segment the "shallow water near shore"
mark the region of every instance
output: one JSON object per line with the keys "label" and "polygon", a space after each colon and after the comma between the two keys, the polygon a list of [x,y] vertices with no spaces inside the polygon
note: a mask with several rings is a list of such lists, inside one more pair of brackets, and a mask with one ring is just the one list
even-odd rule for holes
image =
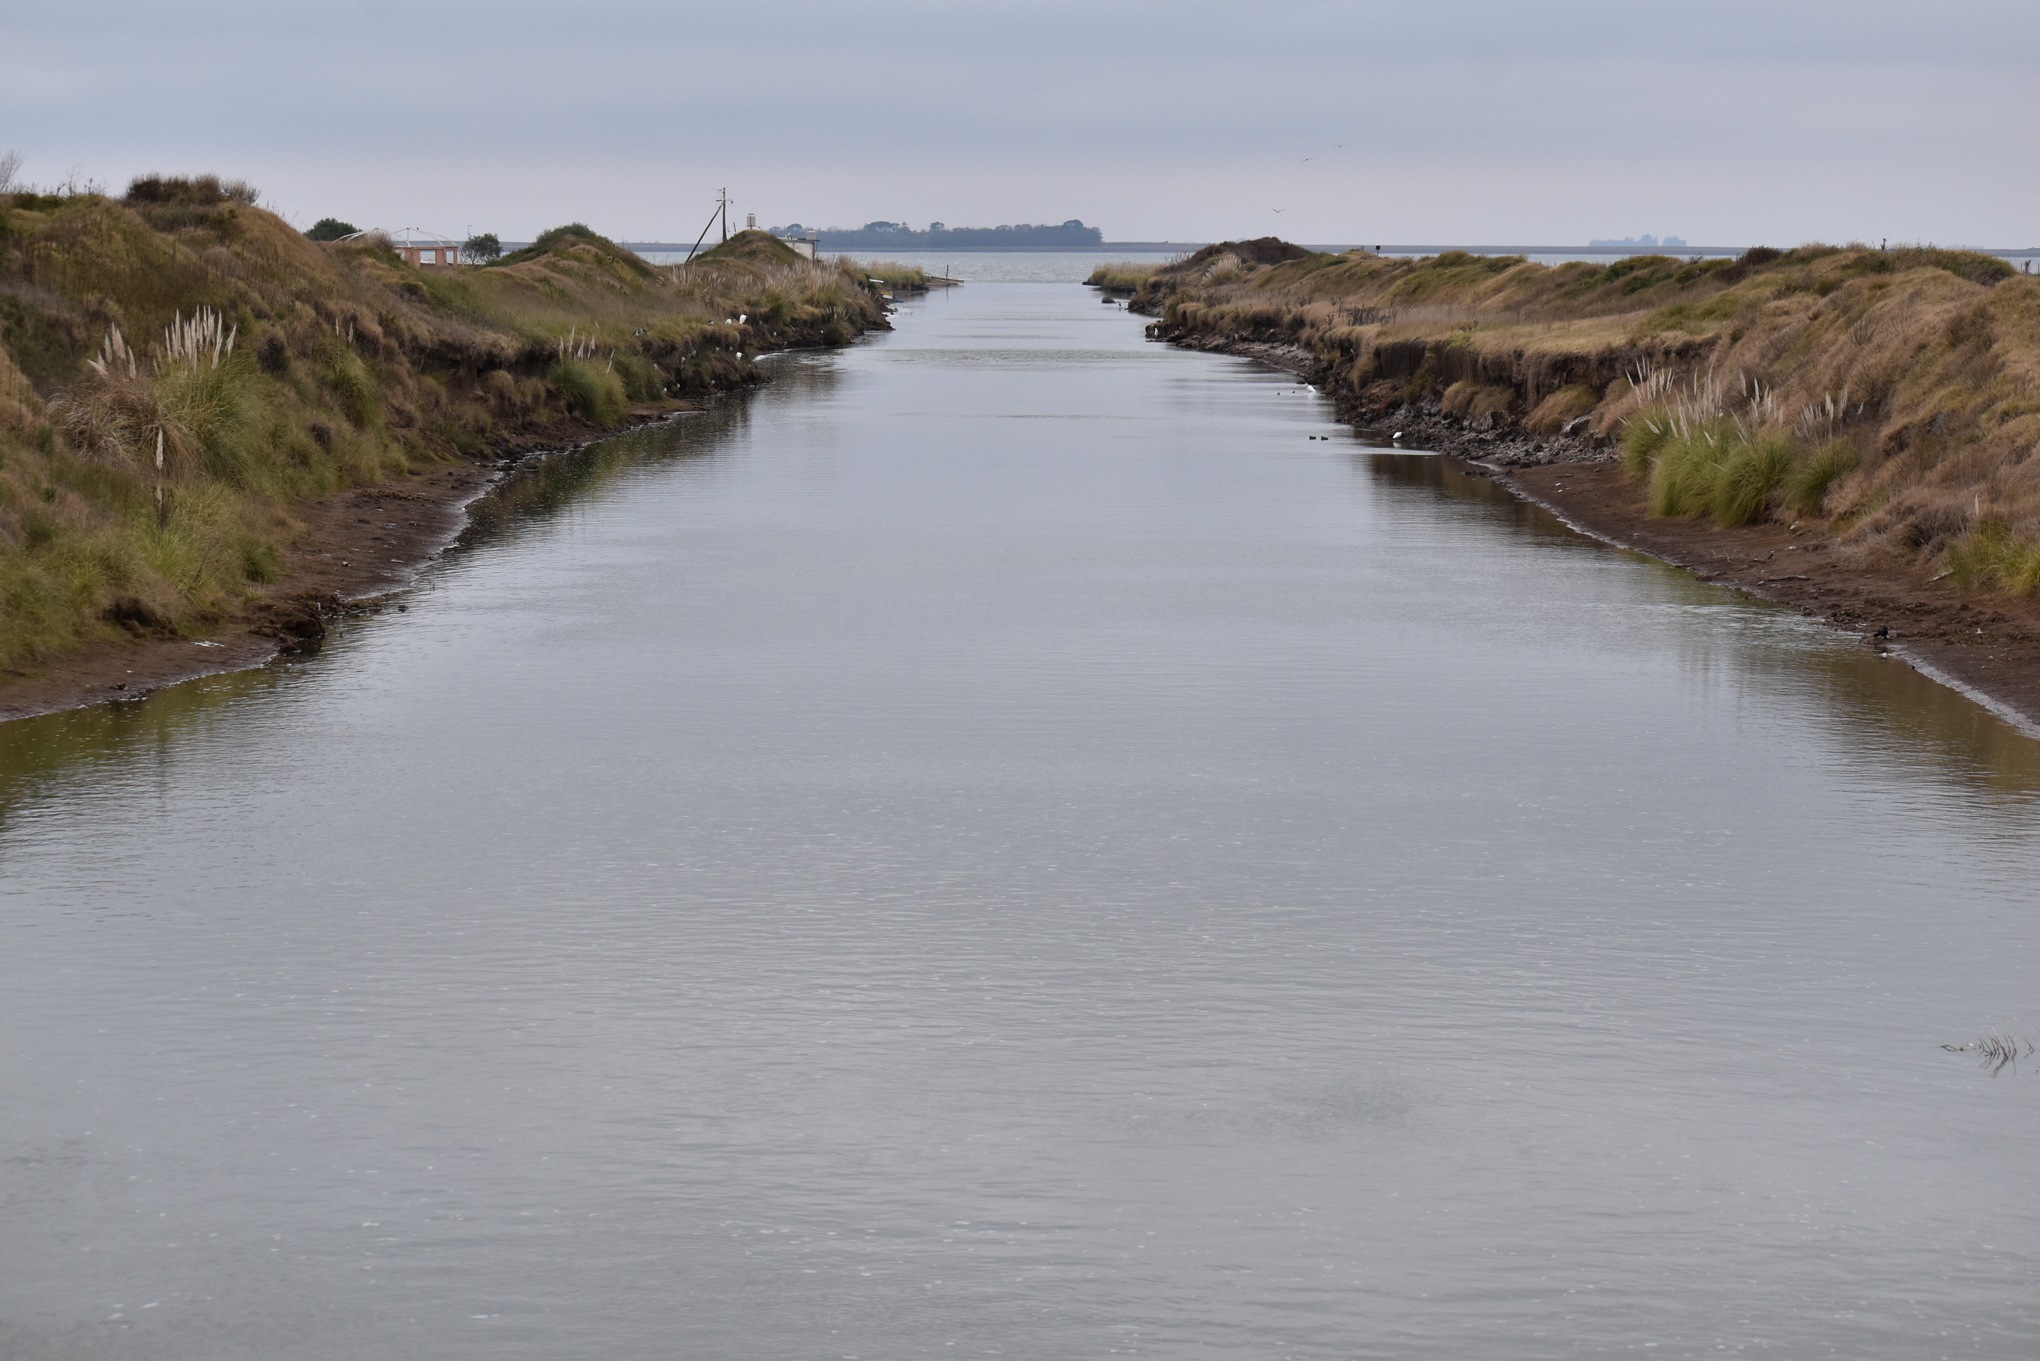
{"label": "shallow water near shore", "polygon": [[769,389],[520,475],[397,612],[349,622],[315,658],[0,731],[0,1355],[42,1358],[1109,1357],[2033,1356],[2038,1350],[2040,1060],[1996,1074],[1943,1049],[1993,1027],[2040,1036],[2040,743],[1856,641],[1582,537],[1443,459],[1365,448],[1287,374],[1143,343],[1140,322],[1071,283],[977,282],[909,305],[894,333],[840,354],[779,356]]}

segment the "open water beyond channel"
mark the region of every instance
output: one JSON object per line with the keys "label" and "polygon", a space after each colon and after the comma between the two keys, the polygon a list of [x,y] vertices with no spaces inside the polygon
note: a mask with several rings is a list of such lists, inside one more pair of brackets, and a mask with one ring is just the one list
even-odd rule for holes
{"label": "open water beyond channel", "polygon": [[484,1361],[1107,1356],[1507,1359],[1634,1355],[2030,1358],[2040,1352],[2040,1062],[1992,1073],[1943,1048],[1994,1026],[2040,1036],[2040,749],[1987,714],[1851,640],[1579,536],[1434,457],[1368,448],[1286,374],[1143,343],[1139,321],[1074,284],[978,281],[905,307],[895,333],[839,354],[781,356],[767,390],[521,476],[396,610],[348,624],[316,658],[0,730],[0,1355],[12,1361]]}

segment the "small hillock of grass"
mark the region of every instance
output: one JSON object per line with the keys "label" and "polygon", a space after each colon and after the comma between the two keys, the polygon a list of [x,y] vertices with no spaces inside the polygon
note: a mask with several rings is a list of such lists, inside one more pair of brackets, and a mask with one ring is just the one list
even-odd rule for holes
{"label": "small hillock of grass", "polygon": [[868,285],[874,285],[893,292],[909,291],[916,292],[925,290],[927,277],[924,268],[893,261],[857,261],[848,266]]}
{"label": "small hillock of grass", "polygon": [[611,427],[620,424],[628,412],[630,398],[623,379],[609,366],[587,359],[563,359],[549,373],[549,381],[565,395],[571,408],[583,419],[598,426]]}
{"label": "small hillock of grass", "polygon": [[694,262],[744,262],[753,264],[790,265],[806,258],[778,237],[761,230],[747,229],[708,249],[700,252],[694,258]]}
{"label": "small hillock of grass", "polygon": [[1157,265],[1135,262],[1108,262],[1096,266],[1085,282],[1088,286],[1097,287],[1109,293],[1136,293],[1156,273]]}

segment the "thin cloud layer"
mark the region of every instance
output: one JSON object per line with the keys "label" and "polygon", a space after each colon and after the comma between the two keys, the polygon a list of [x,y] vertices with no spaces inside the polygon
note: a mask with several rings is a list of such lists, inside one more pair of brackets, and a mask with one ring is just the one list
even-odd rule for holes
{"label": "thin cloud layer", "polygon": [[0,17],[0,134],[43,182],[75,173],[117,186],[140,170],[209,170],[252,178],[286,214],[521,236],[570,217],[630,239],[690,237],[720,186],[765,220],[848,225],[875,218],[986,224],[1083,216],[1115,238],[1198,239],[1272,231],[1314,241],[1566,242],[1647,232],[1718,244],[1863,237],[2022,246],[2040,235],[2032,166],[2040,155],[2040,10],[2022,0],[1642,6],[1601,0],[1543,9],[1488,0],[1419,5],[1146,3],[663,5],[607,0],[567,7],[529,3],[287,6],[220,0],[174,7],[111,0],[85,9],[35,0]]}

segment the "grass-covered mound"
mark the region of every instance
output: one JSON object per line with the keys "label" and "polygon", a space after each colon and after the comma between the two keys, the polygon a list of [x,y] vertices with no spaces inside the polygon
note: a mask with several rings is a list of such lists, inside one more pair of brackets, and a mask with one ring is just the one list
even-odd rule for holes
{"label": "grass-covered mound", "polygon": [[1822,523],[1847,550],[1996,589],[2028,593],[2040,585],[2040,280],[1990,256],[1964,251],[1813,246],[1692,262],[1660,255],[1556,266],[1456,252],[1420,260],[1315,253],[1258,242],[1220,244],[1131,280],[1122,271],[1100,284],[1137,288],[1137,306],[1160,317],[1158,332],[1168,338],[1254,340],[1300,347],[1315,357],[1328,381],[1365,411],[1419,404],[1472,427],[1581,432],[1618,442],[1658,515],[1710,515],[1725,525],[1766,518]]}
{"label": "grass-covered mound", "polygon": [[856,267],[811,264],[762,233],[747,233],[683,268],[653,266],[578,223],[546,233],[536,244],[486,268],[415,270],[376,236],[318,243],[254,205],[255,192],[240,183],[148,176],[120,200],[98,195],[0,194],[0,667],[16,667],[92,635],[137,627],[166,633],[203,626],[233,610],[279,571],[294,503],[441,461],[623,422],[634,408],[749,381],[758,350],[838,343],[884,323],[883,305]]}

